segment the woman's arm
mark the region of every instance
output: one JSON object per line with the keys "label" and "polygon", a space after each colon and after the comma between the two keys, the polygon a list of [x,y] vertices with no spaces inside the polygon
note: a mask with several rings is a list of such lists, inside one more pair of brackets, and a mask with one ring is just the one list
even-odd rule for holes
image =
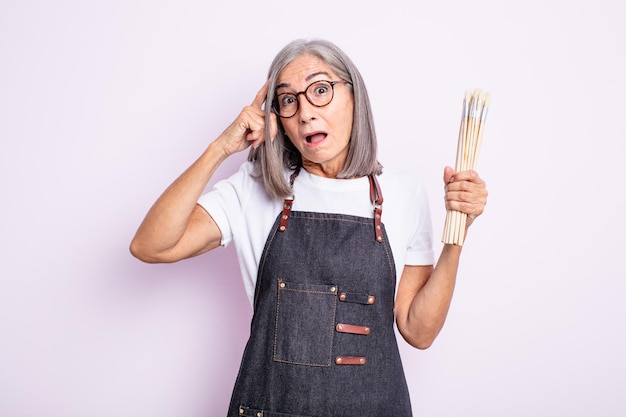
{"label": "woman's arm", "polygon": [[[130,250],[133,255],[144,262],[173,262],[200,254],[219,246],[221,241],[221,233],[217,225],[206,211],[197,204],[198,199],[219,165],[229,156],[251,146],[258,146],[264,141],[265,115],[262,107],[266,97],[268,86],[267,82],[257,94],[252,104],[244,108],[237,118],[216,140],[211,143],[200,157],[177,179],[165,191],[153,205],[142,222],[131,243]],[[274,116],[270,122],[271,133],[274,137],[277,132],[276,120]]]}
{"label": "woman's arm", "polygon": [[[420,349],[426,349],[431,345],[443,327],[449,308],[453,294],[462,247],[454,245],[445,244],[435,267],[429,266],[405,266],[399,283],[395,309],[397,325],[400,332],[408,343]],[[468,171],[456,173],[447,166],[444,172],[444,182],[446,186],[446,208],[461,211],[468,214],[466,228],[483,212],[486,204],[487,194],[484,182],[475,171]]]}

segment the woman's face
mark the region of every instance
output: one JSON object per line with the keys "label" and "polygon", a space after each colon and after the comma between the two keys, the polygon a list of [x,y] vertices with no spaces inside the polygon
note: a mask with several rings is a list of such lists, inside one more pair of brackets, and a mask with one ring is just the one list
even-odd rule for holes
{"label": "woman's face", "polygon": [[[301,152],[304,168],[310,173],[321,176],[335,178],[344,166],[347,156],[352,127],[354,102],[351,90],[346,83],[339,83],[334,85],[334,95],[332,101],[324,107],[317,107],[311,104],[303,94],[298,94],[299,106],[297,111],[293,117],[280,119],[286,134],[293,144]],[[341,80],[323,61],[314,56],[306,54],[300,56],[284,68],[277,79],[277,85],[276,94],[301,92],[314,82],[322,80],[329,81],[337,81]]]}

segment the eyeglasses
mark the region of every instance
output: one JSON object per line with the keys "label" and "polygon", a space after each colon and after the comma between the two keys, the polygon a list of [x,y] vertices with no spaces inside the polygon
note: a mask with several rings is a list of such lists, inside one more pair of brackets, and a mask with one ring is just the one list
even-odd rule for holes
{"label": "eyeglasses", "polygon": [[278,114],[281,118],[291,118],[296,114],[299,108],[299,95],[304,94],[308,102],[314,106],[319,107],[323,107],[329,104],[332,100],[334,96],[334,85],[342,83],[353,84],[346,80],[331,81],[321,80],[312,83],[303,91],[296,93],[282,93],[277,95],[272,106],[273,111]]}

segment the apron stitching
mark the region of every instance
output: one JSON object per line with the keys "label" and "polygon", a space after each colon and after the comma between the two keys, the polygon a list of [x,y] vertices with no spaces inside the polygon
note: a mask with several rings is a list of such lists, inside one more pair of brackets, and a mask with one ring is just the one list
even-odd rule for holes
{"label": "apron stitching", "polygon": [[[281,295],[281,291],[277,291],[276,312],[275,324],[274,329],[274,344],[273,357],[274,361],[277,361],[276,356],[277,347],[278,329],[279,315],[280,307]],[[281,280],[279,278],[278,283],[279,286],[281,281]]]}
{"label": "apron stitching", "polygon": [[272,359],[274,360],[274,362],[290,364],[297,365],[309,366],[314,367],[329,367],[332,365],[328,364],[315,364],[303,362],[290,361],[286,360],[276,359]]}
{"label": "apron stitching", "polygon": [[[394,284],[397,282],[398,278],[396,275],[395,270],[395,265],[393,265],[392,258],[391,258],[389,250],[390,250],[388,243],[384,245],[383,245],[388,262],[387,262],[390,269],[391,274],[393,281],[394,279]],[[393,289],[393,294],[395,299],[395,294],[396,290],[395,290],[395,284]],[[384,241],[387,242],[387,240]]]}
{"label": "apron stitching", "polygon": [[317,218],[312,219],[306,216],[300,216],[296,214],[297,215],[292,215],[291,218],[308,219],[318,221],[334,221],[350,223],[363,224],[367,224],[367,226],[370,222],[355,220],[342,219],[330,217],[329,218],[315,219]]}
{"label": "apron stitching", "polygon": [[[265,264],[267,260],[268,254],[269,251],[264,251],[262,260],[261,265],[257,273],[257,282],[255,287],[260,287],[263,275],[262,272],[264,270]],[[266,247],[270,248],[269,247],[272,243],[276,234],[277,228],[273,228],[273,230],[269,241],[267,242]],[[256,309],[259,292],[255,289],[254,309]]]}
{"label": "apron stitching", "polygon": [[334,343],[334,327],[336,319],[337,305],[337,297],[335,294],[334,300],[332,321],[333,327],[331,331],[331,340],[329,354],[329,363],[331,362]]}

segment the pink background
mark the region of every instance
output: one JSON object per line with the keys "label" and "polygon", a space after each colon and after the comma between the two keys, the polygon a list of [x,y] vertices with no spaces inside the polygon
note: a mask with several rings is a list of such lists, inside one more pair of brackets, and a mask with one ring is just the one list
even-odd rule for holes
{"label": "pink background", "polygon": [[[465,249],[456,294],[446,327],[429,351],[416,351],[400,341],[416,416],[616,416],[626,414],[625,300],[623,163],[626,138],[626,83],[624,6],[616,0],[498,2],[494,0],[425,2],[321,1],[312,4],[271,0],[262,2],[5,0],[0,5],[0,411],[2,417],[195,417],[224,415],[247,334],[251,309],[245,296],[232,246],[174,265],[145,265],[129,256],[128,244],[147,209],[171,181],[190,164],[254,97],[276,52],[292,38],[324,37],[340,45],[362,70],[372,97],[384,165],[417,171],[428,184],[436,236],[443,227],[441,176],[444,165],[453,163],[462,96],[466,88],[482,87],[494,94],[479,169],[491,192],[486,214],[474,225]],[[221,179],[237,169],[244,154],[225,162],[216,175]]]}

